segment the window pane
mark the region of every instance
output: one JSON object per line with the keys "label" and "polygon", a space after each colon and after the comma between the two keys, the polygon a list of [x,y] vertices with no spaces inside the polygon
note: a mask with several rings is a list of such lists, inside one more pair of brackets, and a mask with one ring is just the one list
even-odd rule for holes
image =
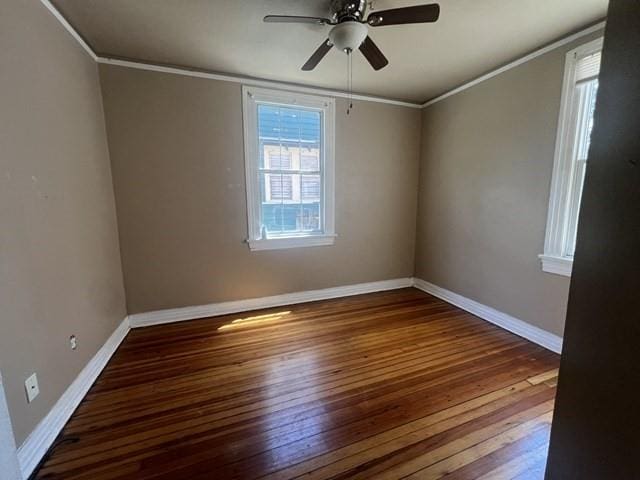
{"label": "window pane", "polygon": [[284,234],[297,231],[298,205],[289,203],[272,203],[268,204],[264,204],[262,208],[263,224],[267,232],[275,235]]}
{"label": "window pane", "polygon": [[[260,154],[259,170],[261,189],[264,193],[261,202],[261,221],[262,229],[267,236],[297,235],[322,232],[322,194],[323,174],[321,162],[322,154],[322,112],[316,110],[269,104],[258,104],[258,139]],[[314,174],[302,174],[303,170]]]}
{"label": "window pane", "polygon": [[572,257],[575,251],[579,214],[591,136],[593,128],[594,116],[598,85],[597,79],[576,84],[576,94],[578,99],[576,117],[576,128],[574,154],[572,161],[572,175],[569,192],[567,236],[565,244],[567,249],[562,254]]}
{"label": "window pane", "polygon": [[301,210],[301,214],[298,219],[298,223],[299,229],[308,232],[316,232],[320,230],[320,203],[305,203]]}
{"label": "window pane", "polygon": [[574,177],[576,186],[576,193],[574,198],[572,198],[571,211],[569,219],[568,236],[566,243],[567,249],[564,255],[572,258],[575,252],[576,244],[577,230],[579,213],[586,170],[586,161],[578,161],[577,163]]}
{"label": "window pane", "polygon": [[282,151],[282,149],[278,149],[277,151],[270,151],[268,157],[268,163],[267,168],[278,170],[288,170],[292,168],[291,163],[291,152],[287,151]]}
{"label": "window pane", "polygon": [[310,171],[320,171],[319,151],[318,149],[314,149],[307,152],[301,153],[301,170]]}
{"label": "window pane", "polygon": [[598,76],[600,68],[602,53],[598,52],[582,58],[577,62],[576,69],[576,83],[587,79],[592,79]]}
{"label": "window pane", "polygon": [[578,91],[581,99],[580,108],[584,110],[582,122],[579,128],[578,145],[577,160],[587,160],[593,126],[594,116],[598,86],[598,81],[594,80],[589,82],[577,85]]}
{"label": "window pane", "polygon": [[320,175],[303,175],[301,182],[301,195],[303,201],[319,201],[321,188],[320,179]]}
{"label": "window pane", "polygon": [[271,200],[293,200],[292,175],[270,175],[269,178],[270,183]]}

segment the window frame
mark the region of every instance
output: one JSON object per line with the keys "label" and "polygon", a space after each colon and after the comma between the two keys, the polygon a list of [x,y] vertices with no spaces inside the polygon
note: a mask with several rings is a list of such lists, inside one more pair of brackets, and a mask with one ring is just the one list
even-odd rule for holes
{"label": "window frame", "polygon": [[[333,245],[335,240],[335,98],[288,91],[269,89],[243,85],[242,90],[244,135],[245,177],[247,203],[248,237],[246,241],[252,251]],[[262,238],[261,219],[261,190],[259,180],[258,119],[258,104],[270,104],[291,107],[301,107],[322,111],[322,128],[320,169],[322,186],[321,191],[321,215],[323,229],[321,233],[297,234],[282,236]]]}
{"label": "window frame", "polygon": [[603,37],[599,37],[568,52],[565,59],[565,67],[554,157],[544,248],[544,253],[540,255],[542,270],[546,272],[571,277],[573,262],[573,257],[566,254],[571,225],[571,216],[573,171],[574,143],[578,118],[578,100],[575,94],[577,68],[580,60],[585,57],[602,51],[603,45]]}

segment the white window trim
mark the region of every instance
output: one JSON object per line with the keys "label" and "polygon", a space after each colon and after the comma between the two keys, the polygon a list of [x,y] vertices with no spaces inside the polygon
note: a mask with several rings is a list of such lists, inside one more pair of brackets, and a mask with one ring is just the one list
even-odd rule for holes
{"label": "white window trim", "polygon": [[[334,245],[335,238],[335,98],[261,88],[243,85],[242,89],[243,107],[244,139],[248,226],[247,243],[252,251]],[[296,105],[323,110],[323,155],[322,161],[324,186],[323,193],[323,234],[296,235],[281,237],[262,238],[260,225],[260,190],[257,159],[259,155],[256,138],[258,125],[257,116],[257,102],[287,105]]]}
{"label": "white window trim", "polygon": [[556,142],[545,240],[544,253],[539,256],[542,266],[542,270],[546,272],[571,277],[573,258],[565,255],[565,247],[569,224],[568,212],[570,201],[569,195],[570,191],[573,151],[574,128],[576,122],[575,117],[577,110],[575,103],[574,89],[576,81],[577,65],[580,58],[601,51],[603,46],[603,38],[599,38],[570,51],[566,55],[565,68]]}

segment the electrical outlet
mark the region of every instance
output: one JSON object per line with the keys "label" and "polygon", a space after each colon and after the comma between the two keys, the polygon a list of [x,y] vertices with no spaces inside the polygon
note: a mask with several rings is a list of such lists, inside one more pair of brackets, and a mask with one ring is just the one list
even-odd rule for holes
{"label": "electrical outlet", "polygon": [[72,350],[76,350],[77,348],[77,338],[75,335],[71,335],[69,339],[70,347]]}
{"label": "electrical outlet", "polygon": [[37,377],[35,372],[25,380],[25,386],[27,397],[28,402],[30,403],[37,397],[39,393],[39,389]]}

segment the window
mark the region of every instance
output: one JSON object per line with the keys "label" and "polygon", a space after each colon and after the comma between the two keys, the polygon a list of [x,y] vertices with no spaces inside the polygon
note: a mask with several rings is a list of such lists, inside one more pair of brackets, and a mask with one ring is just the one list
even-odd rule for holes
{"label": "window", "polygon": [[326,245],[334,244],[334,121],[335,101],[330,98],[250,87],[244,86],[243,91],[243,102],[249,245],[252,250],[274,249]]}
{"label": "window", "polygon": [[540,257],[543,271],[567,276],[571,275],[578,223],[578,219],[591,135],[593,124],[603,40],[598,39],[569,52],[566,58],[565,71],[550,197],[544,252]]}

